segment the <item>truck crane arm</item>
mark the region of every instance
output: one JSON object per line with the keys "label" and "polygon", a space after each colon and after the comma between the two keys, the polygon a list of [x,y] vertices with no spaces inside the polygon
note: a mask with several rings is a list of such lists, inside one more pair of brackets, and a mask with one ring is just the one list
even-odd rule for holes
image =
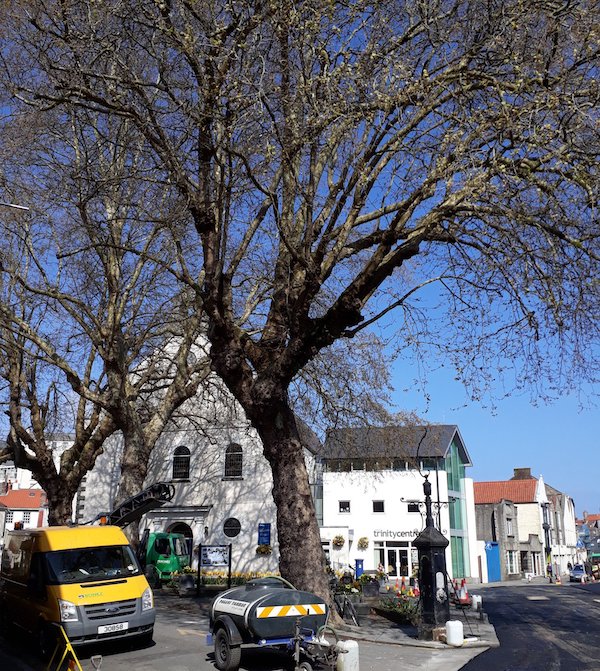
{"label": "truck crane arm", "polygon": [[97,521],[102,518],[106,518],[106,523],[109,524],[124,527],[131,523],[140,519],[143,515],[151,510],[155,509],[172,500],[174,496],[175,490],[173,484],[162,482],[157,482],[122,503],[110,512],[98,514],[93,521]]}

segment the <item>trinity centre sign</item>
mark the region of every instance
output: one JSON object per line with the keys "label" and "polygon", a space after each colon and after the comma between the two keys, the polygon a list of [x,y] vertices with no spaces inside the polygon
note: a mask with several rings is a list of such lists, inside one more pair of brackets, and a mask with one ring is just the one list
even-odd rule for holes
{"label": "trinity centre sign", "polygon": [[378,530],[374,530],[373,535],[374,539],[411,539],[416,537],[420,532],[418,529],[408,530],[384,530],[380,529]]}

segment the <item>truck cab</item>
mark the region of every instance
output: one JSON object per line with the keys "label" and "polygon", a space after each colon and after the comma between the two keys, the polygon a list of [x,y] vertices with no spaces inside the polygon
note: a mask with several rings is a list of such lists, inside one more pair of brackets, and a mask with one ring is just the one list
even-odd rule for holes
{"label": "truck cab", "polygon": [[183,534],[163,532],[149,532],[142,537],[141,546],[146,548],[144,557],[146,568],[153,567],[157,578],[161,581],[169,581],[174,573],[179,572],[185,567],[190,565],[190,556],[186,540]]}

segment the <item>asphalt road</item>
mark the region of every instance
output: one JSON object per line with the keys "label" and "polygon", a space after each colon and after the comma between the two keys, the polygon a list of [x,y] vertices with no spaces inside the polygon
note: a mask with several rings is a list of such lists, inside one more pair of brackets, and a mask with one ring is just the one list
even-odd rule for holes
{"label": "asphalt road", "polygon": [[547,585],[486,588],[482,590],[484,607],[500,641],[500,647],[486,651],[466,665],[462,671],[600,671],[600,583],[584,585],[567,583],[562,585]]}
{"label": "asphalt road", "polygon": [[[192,601],[181,600],[177,602],[159,597],[156,601],[157,617],[153,645],[142,647],[124,642],[120,644],[108,643],[101,647],[84,647],[77,650],[78,658],[84,671],[93,671],[92,655],[102,655],[101,671],[215,671],[212,645],[207,645],[208,621],[205,612],[201,612]],[[481,649],[433,649],[375,643],[359,641],[360,671],[398,671],[405,668],[414,671],[457,671],[472,658],[481,653]],[[22,635],[14,635],[7,639],[0,639],[0,671],[44,671],[46,667],[36,656],[34,643]],[[242,654],[241,670],[246,671],[290,671],[290,657],[267,649],[245,649]]]}

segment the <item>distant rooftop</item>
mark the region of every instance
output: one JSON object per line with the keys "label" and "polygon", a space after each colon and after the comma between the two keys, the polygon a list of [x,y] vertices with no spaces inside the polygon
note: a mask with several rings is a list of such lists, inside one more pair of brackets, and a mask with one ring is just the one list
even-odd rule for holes
{"label": "distant rooftop", "polygon": [[44,491],[40,489],[11,489],[4,495],[0,496],[0,504],[11,510],[37,510],[46,504],[46,495]]}
{"label": "distant rooftop", "polygon": [[531,503],[536,502],[537,479],[531,478],[531,479],[500,481],[474,482],[474,500],[475,504],[493,504],[498,503],[503,500],[508,500],[514,503]]}

